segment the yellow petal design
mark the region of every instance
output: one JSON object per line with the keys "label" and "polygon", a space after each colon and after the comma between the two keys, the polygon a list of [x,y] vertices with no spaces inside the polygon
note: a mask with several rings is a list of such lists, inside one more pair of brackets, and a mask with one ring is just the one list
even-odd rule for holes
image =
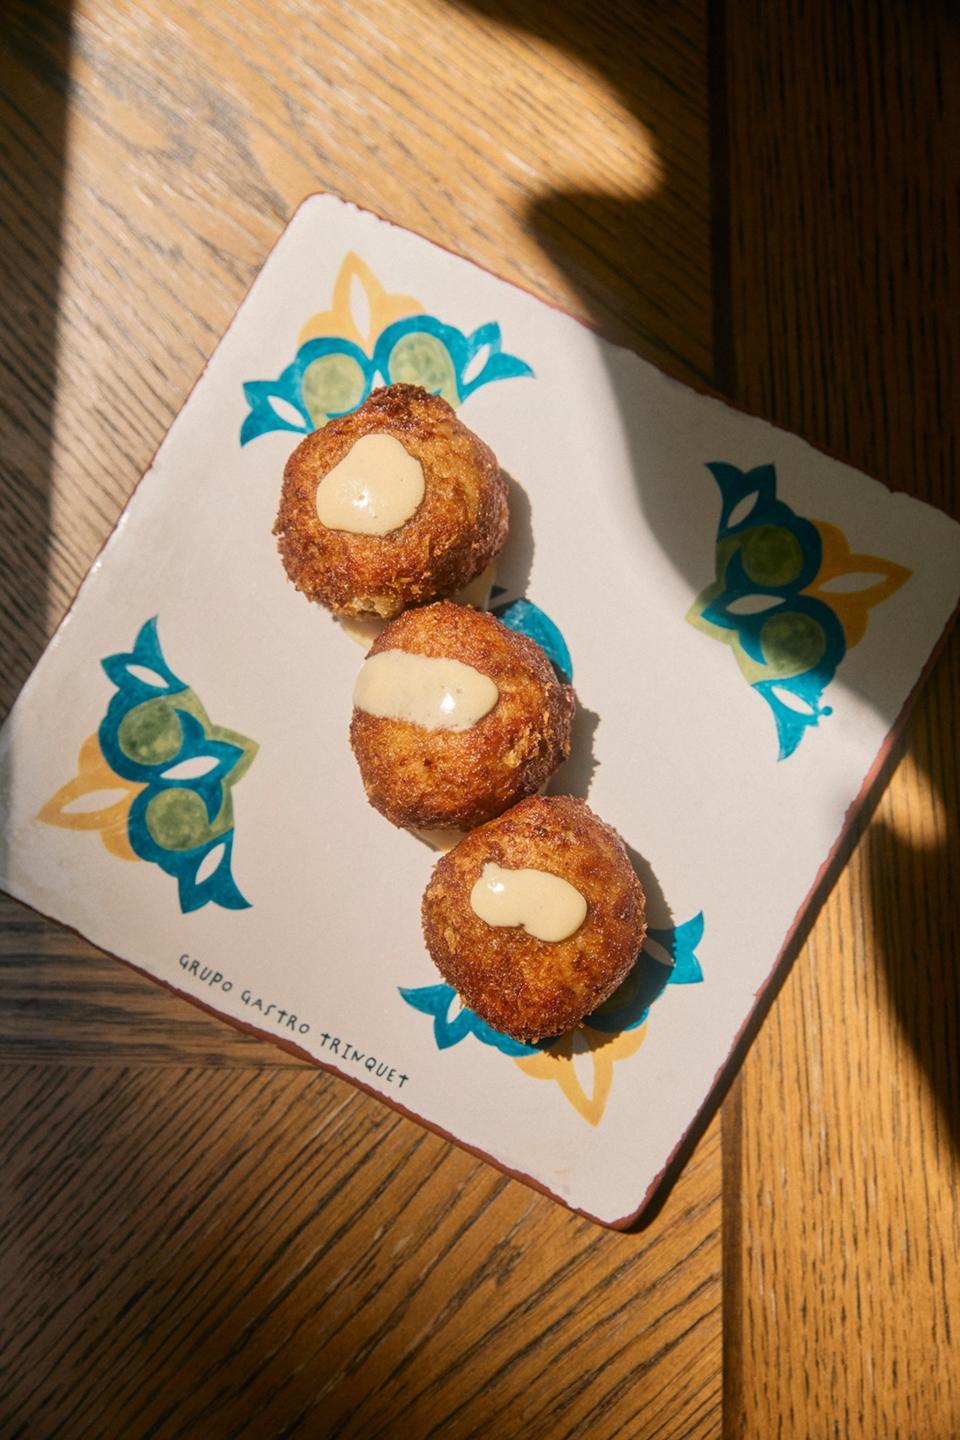
{"label": "yellow petal design", "polygon": [[[71,830],[98,831],[105,848],[116,857],[132,861],[138,858],[129,844],[127,823],[130,807],[135,796],[145,787],[116,775],[110,768],[102,755],[97,734],[93,734],[85,740],[79,751],[76,776],[66,783],[41,807],[36,818],[44,823]],[[86,795],[119,790],[126,792],[120,799],[95,810],[72,811],[68,808]]]}
{"label": "yellow petal design", "polygon": [[[388,325],[407,316],[425,313],[422,303],[408,295],[387,293],[368,265],[353,252],[348,252],[344,258],[334,286],[333,303],[328,311],[315,314],[307,321],[299,335],[299,346],[316,337],[333,336],[351,340],[371,355],[377,338]],[[354,283],[358,284],[365,296],[369,312],[366,335],[362,333],[352,303]]]}
{"label": "yellow petal design", "polygon": [[[515,1062],[524,1073],[534,1078],[556,1081],[566,1098],[586,1121],[594,1126],[598,1125],[603,1115],[611,1089],[615,1062],[637,1052],[646,1036],[647,1026],[646,1021],[641,1027],[612,1035],[584,1027],[578,1032],[569,1032],[551,1043],[548,1048],[533,1055],[516,1058]],[[593,1093],[588,1096],[581,1085],[573,1060],[574,1038],[578,1033],[587,1043],[593,1063]]]}
{"label": "yellow petal design", "polygon": [[[815,523],[822,539],[822,561],[815,581],[804,593],[831,606],[844,630],[848,649],[857,644],[865,634],[870,608],[892,596],[913,573],[910,569],[876,556],[850,553],[846,538],[840,529],[819,519]],[[854,590],[824,589],[826,583],[848,576],[861,575],[869,582]]]}

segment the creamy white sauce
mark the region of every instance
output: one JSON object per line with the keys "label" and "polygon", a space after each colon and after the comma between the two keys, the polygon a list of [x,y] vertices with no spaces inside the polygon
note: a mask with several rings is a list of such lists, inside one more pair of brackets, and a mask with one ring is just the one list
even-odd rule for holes
{"label": "creamy white sauce", "polygon": [[316,495],[316,509],[319,520],[328,528],[358,534],[383,536],[399,528],[414,515],[424,497],[425,484],[422,466],[393,435],[372,432],[357,440],[342,460],[330,470],[319,484]]}
{"label": "creamy white sauce", "polygon": [[520,926],[533,937],[546,942],[558,942],[571,936],[579,929],[587,915],[587,901],[577,889],[561,877],[534,868],[504,869],[492,862],[486,864],[471,891],[470,904],[477,916],[494,927]]}
{"label": "creamy white sauce", "polygon": [[472,667],[454,659],[422,656],[390,648],[367,658],[359,673],[353,695],[354,706],[378,717],[411,722],[428,730],[464,731],[471,728],[495,706],[499,697],[498,687],[492,679]]}

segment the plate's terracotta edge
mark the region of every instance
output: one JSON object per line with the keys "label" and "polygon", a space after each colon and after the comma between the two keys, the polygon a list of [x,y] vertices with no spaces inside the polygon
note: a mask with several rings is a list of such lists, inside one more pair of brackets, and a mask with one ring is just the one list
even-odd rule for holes
{"label": "plate's terracotta edge", "polygon": [[[635,1209],[620,1219],[608,1220],[573,1205],[537,1179],[512,1168],[326,1061],[318,1060],[296,1044],[230,1016],[111,951],[101,951],[225,1023],[263,1039],[344,1080],[451,1143],[554,1200],[572,1212],[610,1229],[624,1230],[635,1224],[655,1195],[694,1128],[715,1099],[737,1049],[775,979],[808,910],[836,858],[870,790],[900,735],[918,694],[942,650],[960,611],[960,602],[946,622],[916,682],[877,753],[858,794],[847,809],[835,841],[798,910],[775,959],[704,1098]],[[560,303],[542,295],[521,282],[504,277],[439,241],[332,191],[317,190],[303,195],[255,271],[229,322],[165,430],[148,463],[78,585],[60,621],[45,644],[0,728],[1,734],[13,710],[69,618],[82,591],[112,539],[137,489],[152,469],[174,423],[186,407],[236,323],[265,266],[304,207],[313,199],[329,198],[432,245],[561,314],[603,338],[605,342],[649,365],[670,383],[683,386],[734,411],[767,424],[882,485],[890,493],[902,493],[946,516],[948,512],[860,469],[838,453],[769,420],[699,381],[679,380],[629,347],[605,335],[601,326],[591,325]],[[4,893],[48,921],[92,944],[85,934],[3,889]]]}

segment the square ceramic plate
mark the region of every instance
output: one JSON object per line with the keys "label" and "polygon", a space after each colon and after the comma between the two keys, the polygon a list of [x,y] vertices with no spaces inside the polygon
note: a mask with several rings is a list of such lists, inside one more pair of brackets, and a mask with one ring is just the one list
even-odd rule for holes
{"label": "square ceramic plate", "polygon": [[[820,454],[800,440],[687,389],[553,309],[423,240],[330,197],[312,197],[297,211],[175,423],[2,731],[3,885],[14,895],[184,994],[309,1056],[605,1224],[636,1215],[709,1094],[958,603],[960,528],[940,513]],[[648,892],[651,936],[630,982],[576,1034],[532,1050],[485,1030],[438,979],[419,934],[419,901],[435,858],[420,840],[392,828],[367,806],[348,742],[351,691],[362,653],[347,632],[287,583],[271,533],[284,461],[300,435],[389,380],[414,380],[444,394],[494,450],[514,482],[513,525],[492,602],[508,623],[536,634],[560,669],[572,672],[581,708],[573,756],[552,787],[582,794],[631,846]]]}

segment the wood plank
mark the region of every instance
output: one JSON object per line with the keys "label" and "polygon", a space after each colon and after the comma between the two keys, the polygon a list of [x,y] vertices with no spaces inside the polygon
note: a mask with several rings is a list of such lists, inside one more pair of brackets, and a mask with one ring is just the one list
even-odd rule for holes
{"label": "wood plank", "polygon": [[274,1045],[228,1025],[98,949],[74,933],[62,929],[6,897],[0,895],[0,1063],[16,1061],[87,1065],[98,1060],[108,1064],[207,1065],[305,1066],[307,1062]]}
{"label": "wood plank", "polygon": [[716,1189],[719,1131],[715,1126],[690,1163],[669,1211],[646,1234],[620,1235],[580,1220],[330,1078],[311,1071],[123,1066],[0,1066],[0,1172],[8,1199],[0,1221],[0,1328],[5,1434],[352,1435],[523,1433],[543,1428],[552,1435],[708,1437],[718,1434],[719,1275],[712,1261],[719,1240]]}
{"label": "wood plank", "polygon": [[[960,1372],[955,1359],[960,1303],[960,1089],[957,1065],[960,1013],[956,876],[960,859],[956,741],[960,701],[960,645],[954,636],[921,698],[897,756],[891,784],[859,831],[854,851],[753,1047],[725,1115],[725,1433],[731,1436],[800,1435],[946,1437],[960,1433]],[[725,19],[729,126],[732,311],[737,398],[901,488],[960,513],[957,479],[960,295],[960,216],[955,203],[960,112],[953,76],[960,58],[960,32],[947,7],[899,2],[773,6],[730,0]]]}

